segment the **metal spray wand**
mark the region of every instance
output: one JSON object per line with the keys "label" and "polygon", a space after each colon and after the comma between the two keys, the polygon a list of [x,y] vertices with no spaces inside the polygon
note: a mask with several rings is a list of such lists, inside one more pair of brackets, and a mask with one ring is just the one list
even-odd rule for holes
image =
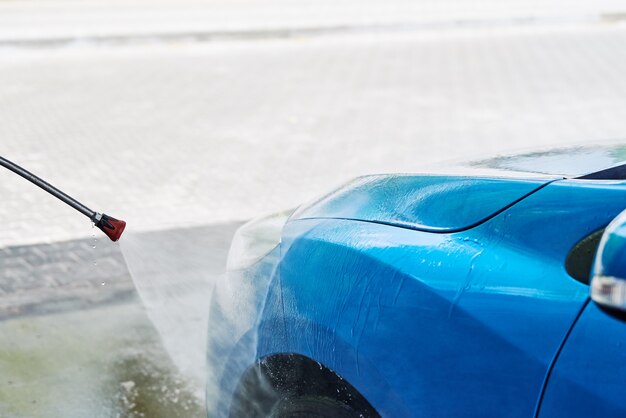
{"label": "metal spray wand", "polygon": [[115,219],[105,214],[99,213],[92,210],[71,197],[18,165],[0,156],[0,165],[12,171],[46,191],[86,216],[113,241],[117,241],[122,234],[126,225],[125,221]]}

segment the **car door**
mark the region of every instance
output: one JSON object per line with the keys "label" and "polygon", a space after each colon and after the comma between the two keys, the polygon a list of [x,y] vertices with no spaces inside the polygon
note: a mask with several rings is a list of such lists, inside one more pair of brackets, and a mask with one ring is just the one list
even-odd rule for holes
{"label": "car door", "polygon": [[624,391],[626,387],[626,323],[620,316],[602,309],[595,302],[589,302],[566,340],[549,376],[548,381],[539,409],[539,418],[564,417],[626,417],[626,397]]}

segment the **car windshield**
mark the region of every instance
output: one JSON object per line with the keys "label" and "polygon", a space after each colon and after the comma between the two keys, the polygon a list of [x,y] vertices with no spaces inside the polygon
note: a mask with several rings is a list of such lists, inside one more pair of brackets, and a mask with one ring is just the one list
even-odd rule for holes
{"label": "car windshield", "polygon": [[625,164],[626,160],[626,145],[619,144],[602,146],[563,148],[541,152],[524,153],[511,156],[498,157],[479,161],[472,163],[473,166],[519,172],[539,173],[569,177],[578,177],[594,173]]}

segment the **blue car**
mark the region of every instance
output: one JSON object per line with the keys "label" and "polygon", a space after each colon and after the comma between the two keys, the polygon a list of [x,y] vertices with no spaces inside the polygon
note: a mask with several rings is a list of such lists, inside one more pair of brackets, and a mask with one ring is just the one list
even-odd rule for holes
{"label": "blue car", "polygon": [[216,284],[211,302],[208,352],[209,380],[206,393],[210,416],[262,417],[626,417],[626,215],[619,216],[626,206],[626,146],[612,146],[594,149],[574,149],[501,158],[473,163],[480,175],[378,175],[359,178],[312,203],[291,211],[255,220],[241,227],[234,237],[228,263],[230,272]]}

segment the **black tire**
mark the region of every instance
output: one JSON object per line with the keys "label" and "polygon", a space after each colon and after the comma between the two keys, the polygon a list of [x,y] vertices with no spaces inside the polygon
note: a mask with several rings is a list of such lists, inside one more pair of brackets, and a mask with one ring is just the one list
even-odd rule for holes
{"label": "black tire", "polygon": [[336,400],[322,397],[300,397],[291,399],[283,399],[276,404],[269,416],[271,418],[356,418],[363,416],[355,411],[349,406]]}
{"label": "black tire", "polygon": [[246,371],[239,382],[231,403],[229,418],[380,418],[377,412],[355,388],[331,370],[304,356],[293,354],[278,354],[264,359]]}

